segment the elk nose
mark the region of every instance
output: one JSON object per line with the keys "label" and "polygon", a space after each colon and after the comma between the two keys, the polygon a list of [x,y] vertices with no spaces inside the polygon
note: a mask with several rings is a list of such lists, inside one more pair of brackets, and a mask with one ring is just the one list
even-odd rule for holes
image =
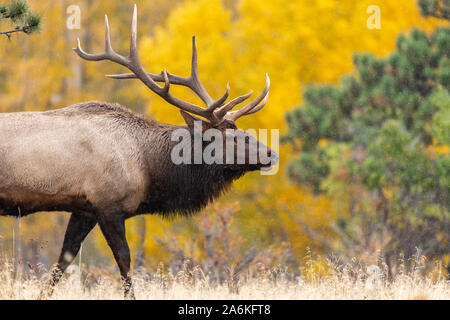
{"label": "elk nose", "polygon": [[279,155],[274,151],[270,149],[269,148],[268,155],[270,157],[272,164],[274,164],[278,163],[279,159]]}

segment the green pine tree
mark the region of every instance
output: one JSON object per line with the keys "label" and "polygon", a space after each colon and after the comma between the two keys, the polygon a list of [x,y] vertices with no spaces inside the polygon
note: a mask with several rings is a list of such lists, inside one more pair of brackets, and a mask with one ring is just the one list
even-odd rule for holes
{"label": "green pine tree", "polygon": [[41,16],[35,13],[30,10],[27,2],[23,0],[14,0],[7,4],[0,4],[0,23],[7,20],[13,25],[13,29],[6,30],[4,31],[0,31],[0,35],[4,35],[9,38],[15,33],[22,32],[28,34],[35,33],[39,31],[41,24]]}
{"label": "green pine tree", "polygon": [[419,3],[419,7],[423,16],[432,16],[438,18],[446,19],[449,20],[450,18],[450,0],[420,0]]}
{"label": "green pine tree", "polygon": [[[391,267],[402,253],[408,258],[413,257],[417,249],[429,257],[439,257],[450,252],[450,159],[448,148],[450,141],[450,27],[440,27],[430,36],[419,30],[414,30],[407,36],[399,35],[396,45],[396,49],[389,57],[379,59],[370,54],[357,54],[354,58],[356,73],[342,78],[340,85],[314,85],[304,89],[304,105],[286,114],[289,130],[283,141],[292,143],[300,156],[290,164],[288,172],[290,178],[302,185],[310,187],[316,193],[327,193],[341,208],[343,199],[347,199],[346,209],[331,230],[345,239],[342,253],[359,257],[361,251],[380,250],[387,264]],[[448,1],[421,1],[421,9],[428,15],[448,17]]]}

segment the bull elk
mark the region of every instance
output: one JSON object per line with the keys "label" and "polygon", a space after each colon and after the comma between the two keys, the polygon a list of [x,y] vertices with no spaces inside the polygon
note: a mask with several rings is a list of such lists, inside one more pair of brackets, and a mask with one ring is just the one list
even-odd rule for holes
{"label": "bull elk", "polygon": [[[50,291],[76,256],[85,237],[98,224],[117,262],[123,282],[125,296],[134,298],[130,275],[130,253],[125,234],[125,220],[140,214],[187,215],[197,212],[218,196],[235,180],[247,172],[257,170],[269,166],[258,159],[257,163],[209,164],[174,164],[171,160],[171,151],[176,143],[170,137],[175,130],[183,128],[193,133],[196,121],[201,121],[203,130],[210,128],[219,129],[224,143],[228,138],[228,129],[233,129],[239,135],[246,135],[246,151],[252,141],[275,162],[279,158],[271,149],[237,128],[235,123],[241,116],[253,114],[263,108],[267,101],[270,83],[268,76],[264,90],[256,99],[237,111],[230,111],[236,106],[249,98],[251,93],[226,102],[230,89],[228,84],[225,95],[214,101],[199,80],[196,43],[194,36],[191,73],[188,78],[171,74],[165,70],[160,74],[148,74],[139,61],[137,45],[137,10],[135,5],[132,22],[130,53],[127,57],[117,54],[111,46],[108,19],[105,15],[105,52],[100,54],[89,54],[82,50],[78,38],[78,46],[74,50],[83,60],[94,61],[109,60],[127,68],[133,73],[107,76],[116,79],[139,79],[152,91],[172,105],[179,108],[187,126],[183,127],[158,122],[136,114],[126,108],[116,104],[97,102],[86,102],[53,111],[6,113],[0,115],[0,215],[22,217],[38,212],[66,211],[71,213],[58,263],[53,270],[49,285]],[[189,88],[206,104],[204,108],[179,99],[170,93],[170,85],[180,85]]]}

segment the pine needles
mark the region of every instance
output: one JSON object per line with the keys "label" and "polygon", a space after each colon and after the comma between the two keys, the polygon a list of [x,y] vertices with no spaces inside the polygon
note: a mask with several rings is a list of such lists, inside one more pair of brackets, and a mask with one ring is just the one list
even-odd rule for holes
{"label": "pine needles", "polygon": [[9,23],[13,25],[15,29],[11,29],[6,31],[0,31],[0,35],[4,35],[11,39],[12,34],[22,32],[26,34],[30,34],[39,32],[41,26],[42,18],[40,14],[37,14],[30,10],[28,3],[24,0],[14,0],[7,4],[0,4],[0,23],[1,23],[9,19]]}

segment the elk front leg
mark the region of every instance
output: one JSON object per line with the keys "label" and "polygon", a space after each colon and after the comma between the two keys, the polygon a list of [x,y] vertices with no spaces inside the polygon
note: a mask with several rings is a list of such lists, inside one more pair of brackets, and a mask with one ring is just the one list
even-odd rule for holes
{"label": "elk front leg", "polygon": [[123,285],[125,298],[135,299],[134,292],[131,279],[129,275],[130,267],[130,252],[126,238],[125,227],[125,219],[123,214],[112,211],[99,215],[99,225],[104,236],[108,244],[111,249],[121,274]]}
{"label": "elk front leg", "polygon": [[62,275],[78,253],[82,243],[91,230],[96,226],[98,220],[79,214],[72,214],[70,218],[66,232],[62,249],[57,265],[52,271],[50,282],[47,289],[47,294],[51,295],[53,291],[53,287],[58,283]]}

